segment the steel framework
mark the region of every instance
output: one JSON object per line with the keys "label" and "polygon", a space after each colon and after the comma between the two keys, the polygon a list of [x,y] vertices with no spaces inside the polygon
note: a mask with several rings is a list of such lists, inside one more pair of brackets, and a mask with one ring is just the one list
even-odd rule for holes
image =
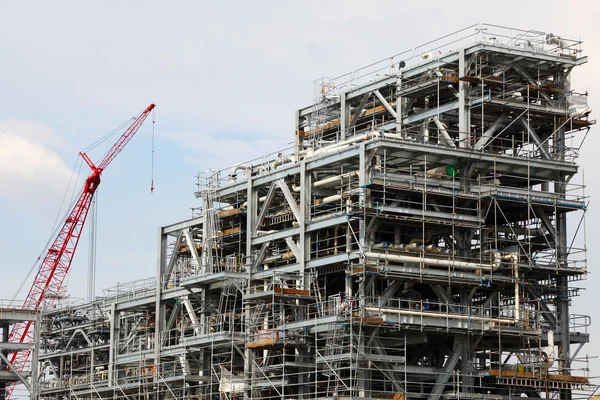
{"label": "steel framework", "polygon": [[[588,340],[589,317],[571,314],[570,302],[587,273],[586,247],[583,239],[586,203],[583,181],[577,181],[577,151],[591,125],[586,97],[571,90],[570,71],[587,61],[579,43],[550,34],[479,24],[342,76],[315,82],[315,103],[296,112],[296,140],[293,148],[224,170],[199,174],[197,195],[202,204],[193,218],[160,228],[156,277],[110,288],[98,301],[45,312],[41,344],[42,398],[215,399],[431,399],[590,398],[596,387],[589,382],[586,358],[577,355]],[[581,227],[567,233],[567,215]]]}

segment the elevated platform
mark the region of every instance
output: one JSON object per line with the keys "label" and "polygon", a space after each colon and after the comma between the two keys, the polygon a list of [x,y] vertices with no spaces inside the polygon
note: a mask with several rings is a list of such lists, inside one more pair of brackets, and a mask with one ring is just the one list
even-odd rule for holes
{"label": "elevated platform", "polygon": [[538,373],[523,371],[501,370],[492,369],[484,374],[484,381],[488,384],[502,385],[518,387],[532,388],[536,390],[543,390],[548,389],[553,390],[570,389],[582,389],[589,384],[589,378],[581,376],[576,376],[557,374]]}

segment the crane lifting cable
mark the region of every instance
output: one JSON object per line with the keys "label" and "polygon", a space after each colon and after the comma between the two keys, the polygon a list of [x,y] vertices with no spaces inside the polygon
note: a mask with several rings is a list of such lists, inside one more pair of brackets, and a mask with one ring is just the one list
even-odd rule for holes
{"label": "crane lifting cable", "polygon": [[[91,169],[91,173],[85,181],[81,194],[68,214],[63,223],[40,263],[35,278],[23,305],[21,309],[38,311],[50,307],[60,295],[65,279],[69,272],[72,260],[78,245],[94,195],[101,181],[101,174],[130,141],[137,132],[150,113],[156,106],[151,103],[145,110],[134,118],[132,122],[99,162],[95,164],[90,158],[85,151],[80,152],[81,157]],[[34,337],[33,321],[24,321],[13,326],[9,336],[9,343],[33,343]],[[9,366],[10,370],[22,371],[28,362],[32,349],[11,352]],[[14,384],[6,388],[7,399],[14,390]],[[116,132],[114,132],[94,143],[92,147],[96,146]]]}
{"label": "crane lifting cable", "polygon": [[154,189],[154,164],[155,142],[155,128],[156,112],[157,111],[153,110],[152,119],[152,140],[151,161],[151,184],[150,188],[151,194],[153,193]]}

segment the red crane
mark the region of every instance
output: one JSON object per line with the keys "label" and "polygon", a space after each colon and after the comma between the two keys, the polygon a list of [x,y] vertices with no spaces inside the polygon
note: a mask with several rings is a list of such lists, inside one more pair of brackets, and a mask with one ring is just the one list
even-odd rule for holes
{"label": "red crane", "polygon": [[[101,181],[101,175],[104,170],[124,148],[137,132],[147,117],[154,108],[155,104],[150,104],[145,110],[134,118],[132,123],[111,148],[97,166],[93,163],[86,153],[80,152],[81,156],[91,169],[91,173],[86,179],[81,195],[70,212],[58,234],[41,262],[33,283],[23,305],[23,309],[32,310],[40,310],[51,306],[57,298],[70,268],[94,195]],[[13,325],[9,338],[9,342],[16,343],[33,343],[33,321],[27,321]],[[19,371],[23,370],[29,358],[31,349],[12,353],[10,360],[13,368]],[[6,388],[8,398],[14,389],[14,385]]]}

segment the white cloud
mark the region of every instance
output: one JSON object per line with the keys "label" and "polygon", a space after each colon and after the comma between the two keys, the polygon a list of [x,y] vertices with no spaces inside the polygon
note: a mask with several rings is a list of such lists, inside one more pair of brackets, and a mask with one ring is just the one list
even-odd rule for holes
{"label": "white cloud", "polygon": [[[56,152],[42,143],[53,140],[53,135],[50,129],[27,121],[0,121],[0,199],[17,208],[34,210],[39,209],[45,214],[52,213],[58,209],[64,191],[67,186],[72,174],[71,170]],[[68,146],[66,141],[58,141],[53,144]]]}
{"label": "white cloud", "polygon": [[52,129],[44,125],[32,121],[22,120],[9,119],[5,120],[0,120],[0,132],[11,132],[21,137],[55,149],[73,150],[72,145],[59,135],[55,133]]}
{"label": "white cloud", "polygon": [[290,137],[287,135],[282,135],[282,140],[268,139],[254,139],[242,140],[195,132],[168,132],[160,135],[178,143],[188,153],[184,158],[186,161],[199,167],[201,171],[209,169],[216,170],[227,168],[237,163],[244,162],[250,162],[254,164],[270,159],[275,158],[276,152],[292,146],[289,142]]}

